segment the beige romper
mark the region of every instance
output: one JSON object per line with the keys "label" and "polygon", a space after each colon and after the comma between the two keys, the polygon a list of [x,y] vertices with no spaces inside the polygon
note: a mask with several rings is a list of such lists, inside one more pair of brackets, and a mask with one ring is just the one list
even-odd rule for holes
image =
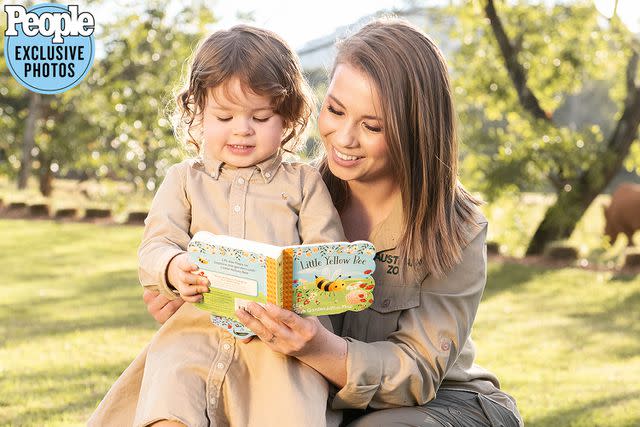
{"label": "beige romper", "polygon": [[[207,313],[186,302],[158,331],[145,351],[137,358],[114,385],[90,420],[89,425],[146,425],[162,419],[178,420],[189,426],[224,425],[281,425],[283,412],[294,417],[303,425],[324,425],[328,395],[328,383],[319,373],[295,359],[273,352],[257,338],[246,345],[237,341],[230,335],[212,324]],[[210,158],[186,160],[170,168],[152,203],[139,252],[139,275],[142,285],[157,288],[169,298],[177,298],[166,282],[166,269],[171,259],[184,251],[192,235],[202,230],[284,246],[293,244],[343,241],[344,237],[339,217],[318,171],[307,164],[283,162],[280,152],[254,167],[235,168]],[[337,424],[341,413],[335,410]],[[326,317],[323,324],[332,328]],[[137,402],[136,409],[128,401]]]}

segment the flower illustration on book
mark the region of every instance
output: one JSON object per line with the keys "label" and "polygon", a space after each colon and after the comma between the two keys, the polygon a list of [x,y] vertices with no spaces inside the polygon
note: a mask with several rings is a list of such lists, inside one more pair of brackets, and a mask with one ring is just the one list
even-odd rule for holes
{"label": "flower illustration on book", "polygon": [[366,302],[367,300],[366,295],[368,293],[358,290],[353,290],[347,294],[345,298],[348,304],[353,305]]}

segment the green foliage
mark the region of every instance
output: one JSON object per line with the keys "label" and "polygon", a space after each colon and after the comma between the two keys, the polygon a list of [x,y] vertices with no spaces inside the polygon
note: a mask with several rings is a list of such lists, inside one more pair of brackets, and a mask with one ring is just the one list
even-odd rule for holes
{"label": "green foliage", "polygon": [[[36,138],[34,170],[52,164],[51,169],[63,175],[70,173],[84,177],[105,177],[125,179],[142,188],[153,190],[168,166],[182,156],[182,147],[174,138],[167,107],[173,99],[172,89],[178,85],[186,60],[214,17],[202,1],[184,7],[175,17],[165,14],[166,5],[158,1],[146,3],[143,10],[119,17],[114,23],[102,26],[96,36],[105,48],[101,55],[97,55],[92,69],[84,82],[66,93],[44,97],[43,115]],[[27,91],[9,77],[0,86],[0,129],[7,137],[0,141],[0,152],[9,160],[0,172],[16,176],[21,156],[21,137],[27,112]],[[6,72],[6,65],[3,57],[0,61],[0,71]]]}
{"label": "green foliage", "polygon": [[[462,171],[474,171],[465,182],[474,190],[481,191],[491,199],[504,190],[536,190],[553,188],[557,191],[570,191],[569,184],[606,152],[605,142],[619,116],[626,93],[625,84],[626,65],[631,54],[629,35],[604,19],[590,2],[559,3],[554,4],[523,1],[505,4],[498,2],[497,9],[507,34],[518,51],[517,58],[526,71],[528,85],[552,121],[533,118],[522,106],[507,71],[489,22],[484,13],[485,1],[472,1],[445,8],[442,13],[455,15],[456,25],[451,25],[451,37],[461,43],[452,60],[454,87],[464,143]],[[631,157],[631,163],[640,159],[636,148]]]}
{"label": "green foliage", "polygon": [[630,153],[624,164],[625,169],[630,172],[634,172],[638,175],[640,175],[640,144],[634,144],[631,148]]}
{"label": "green foliage", "polygon": [[[140,187],[145,186],[151,191],[155,188],[158,177],[162,177],[169,165],[179,159],[182,153],[180,144],[175,140],[167,111],[173,99],[172,89],[178,85],[187,59],[204,31],[203,25],[209,22],[212,17],[204,13],[206,9],[183,11],[178,21],[171,20],[165,15],[164,6],[158,3],[147,9],[143,15],[133,15],[120,19],[105,30],[105,57],[97,64],[81,96],[94,99],[88,106],[87,116],[100,132],[92,143],[90,156],[85,156],[79,166],[89,170],[96,170],[98,176],[107,176],[132,180]],[[182,20],[189,20],[198,27],[188,32],[187,22]]]}
{"label": "green foliage", "polygon": [[[547,209],[556,202],[556,198],[552,195],[537,193],[508,193],[504,191],[492,201],[480,208],[489,221],[488,240],[498,243],[502,254],[514,257],[522,257],[537,226],[544,216]],[[604,218],[602,206],[609,203],[610,197],[606,195],[600,195],[588,209],[576,226],[574,231],[566,243],[578,249],[580,264],[605,268],[620,267],[623,261],[623,254],[626,244],[626,238],[620,237],[615,245],[611,246],[603,235],[604,229]]]}
{"label": "green foliage", "polygon": [[[1,75],[0,85],[0,174],[7,174],[15,176],[21,155],[20,152],[22,140],[23,122],[26,117],[26,110],[28,103],[28,99],[25,95],[27,91],[21,86],[12,77],[4,59],[4,43],[0,43],[0,77]],[[0,33],[4,34],[7,25],[6,20],[6,14],[2,12],[2,19],[0,23]]]}

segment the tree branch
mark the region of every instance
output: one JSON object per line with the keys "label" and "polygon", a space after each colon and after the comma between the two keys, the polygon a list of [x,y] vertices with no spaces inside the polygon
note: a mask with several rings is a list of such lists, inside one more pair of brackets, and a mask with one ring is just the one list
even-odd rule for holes
{"label": "tree branch", "polygon": [[628,103],[631,99],[633,93],[637,91],[637,88],[635,82],[635,77],[637,73],[638,63],[638,53],[636,49],[632,49],[632,54],[627,65],[626,74],[626,82],[627,96],[625,100],[625,105],[629,105]]}
{"label": "tree branch", "polygon": [[564,187],[564,183],[559,173],[552,173],[552,172],[547,175],[547,177],[554,188],[558,193]]}
{"label": "tree branch", "polygon": [[522,65],[517,61],[517,50],[507,36],[501,21],[496,11],[493,0],[487,0],[485,8],[485,13],[489,20],[495,37],[498,44],[509,75],[515,87],[520,103],[526,111],[532,114],[536,118],[550,121],[551,115],[546,112],[541,108],[538,100],[527,85],[527,80],[525,71]]}
{"label": "tree branch", "polygon": [[640,88],[635,85],[634,78],[638,67],[639,55],[634,48],[626,70],[626,78],[627,94],[625,99],[623,112],[606,144],[606,149],[596,162],[584,171],[580,180],[587,183],[598,182],[603,184],[594,191],[596,195],[610,182],[621,167],[630,150],[631,146],[638,136],[638,129],[640,125]]}
{"label": "tree branch", "polygon": [[627,94],[624,103],[624,110],[607,144],[608,151],[624,153],[625,158],[632,142],[636,139],[638,131],[638,125],[640,122],[640,90],[635,83],[635,77],[637,72],[639,57],[637,50],[633,49],[632,54],[627,65],[626,74],[626,82]]}

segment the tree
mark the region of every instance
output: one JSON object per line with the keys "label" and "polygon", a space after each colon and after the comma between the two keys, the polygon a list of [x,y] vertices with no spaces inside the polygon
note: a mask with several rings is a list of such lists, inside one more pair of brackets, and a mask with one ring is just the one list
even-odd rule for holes
{"label": "tree", "polygon": [[[22,143],[24,136],[24,125],[28,112],[29,101],[26,90],[15,81],[12,77],[4,59],[4,42],[0,46],[0,73],[3,77],[0,82],[0,174],[4,174],[13,178],[17,176],[17,172],[20,168],[22,155]],[[4,33],[6,29],[6,20],[0,26],[0,32]]]}
{"label": "tree", "polygon": [[[140,188],[154,189],[159,178],[163,176],[169,165],[181,157],[182,151],[180,144],[175,140],[167,108],[172,99],[172,89],[178,84],[192,50],[205,32],[205,26],[215,19],[203,3],[186,7],[175,17],[167,17],[164,5],[158,2],[148,3],[142,13],[124,16],[104,29],[105,56],[95,64],[87,83],[79,93],[78,108],[82,109],[88,125],[98,130],[91,140],[86,141],[88,154],[76,161],[73,167],[103,177],[125,179]],[[74,125],[65,119],[65,126]]]}
{"label": "tree", "polygon": [[[546,185],[556,191],[556,201],[546,212],[527,248],[527,255],[539,254],[550,241],[568,238],[588,207],[610,182],[628,158],[637,137],[640,120],[640,89],[636,83],[638,60],[638,44],[616,16],[606,21],[590,3],[544,5],[521,2],[497,11],[493,0],[483,0],[455,9],[459,24],[454,32],[462,43],[456,55],[456,93],[459,102],[467,151],[474,153],[468,160],[483,169],[481,178],[486,184],[483,189],[491,196],[508,188],[539,188]],[[587,89],[608,87],[611,103],[596,104],[587,121],[576,121],[559,114],[568,99]],[[640,158],[634,150],[629,164]],[[615,105],[618,111],[611,113],[609,105]]]}
{"label": "tree", "polygon": [[[171,17],[166,15],[166,4],[155,0],[106,25],[95,35],[104,43],[104,55],[96,58],[92,70],[83,82],[71,90],[57,95],[39,96],[38,108],[34,108],[33,95],[10,78],[0,86],[0,128],[8,137],[0,142],[0,150],[10,161],[0,171],[14,176],[16,169],[22,167],[24,182],[34,169],[39,176],[41,193],[48,195],[51,190],[51,181],[54,173],[98,178],[107,177],[126,180],[141,188],[152,190],[169,165],[180,157],[181,149],[174,137],[166,109],[172,95],[171,89],[178,84],[186,60],[198,41],[215,18],[203,1],[193,2]],[[6,65],[2,57],[0,68],[4,76]],[[33,146],[23,143],[33,140]],[[25,151],[23,158],[18,154]]]}

